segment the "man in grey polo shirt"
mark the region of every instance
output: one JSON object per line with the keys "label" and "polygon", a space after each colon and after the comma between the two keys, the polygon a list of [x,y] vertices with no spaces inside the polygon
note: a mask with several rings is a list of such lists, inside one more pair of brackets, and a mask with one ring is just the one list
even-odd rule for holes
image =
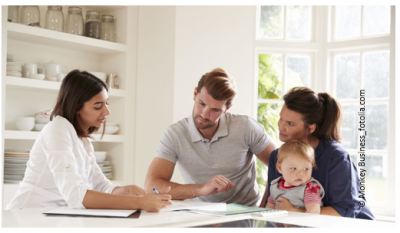
{"label": "man in grey polo shirt", "polygon": [[[168,127],[161,139],[156,155],[151,164],[148,171],[144,188],[150,192],[154,188],[165,191],[168,186],[172,187],[169,193],[173,199],[188,199],[195,198],[201,201],[234,203],[252,206],[256,206],[261,197],[256,181],[256,174],[254,153],[266,166],[268,164],[270,152],[276,147],[265,132],[264,127],[252,118],[247,116],[228,113],[227,111],[232,105],[232,101],[237,92],[234,79],[223,69],[219,68],[203,75],[194,91],[194,106],[192,115]],[[170,182],[176,163],[179,168],[186,184],[179,184]]]}

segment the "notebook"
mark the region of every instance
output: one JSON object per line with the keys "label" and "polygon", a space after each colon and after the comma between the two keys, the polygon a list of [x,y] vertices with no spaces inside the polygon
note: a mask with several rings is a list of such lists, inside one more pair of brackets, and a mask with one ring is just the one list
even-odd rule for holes
{"label": "notebook", "polygon": [[128,217],[137,211],[138,210],[125,210],[105,209],[77,209],[69,208],[65,206],[61,206],[63,207],[58,207],[58,208],[43,212],[43,214],[54,215],[63,215],[84,216],[88,216],[107,217]]}

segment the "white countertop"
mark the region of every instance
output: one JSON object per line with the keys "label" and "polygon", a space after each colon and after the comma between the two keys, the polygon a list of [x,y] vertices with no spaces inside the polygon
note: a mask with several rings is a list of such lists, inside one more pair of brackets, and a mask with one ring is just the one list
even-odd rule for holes
{"label": "white countertop", "polygon": [[112,228],[116,228],[121,227],[125,228],[136,227],[187,227],[226,222],[251,218],[253,219],[268,220],[288,224],[295,224],[304,226],[333,228],[337,227],[346,228],[395,228],[395,223],[338,217],[319,215],[290,212],[285,216],[261,217],[254,217],[250,214],[246,214],[227,216],[223,217],[182,212],[177,211],[156,213],[142,212],[139,218],[115,218],[93,217],[69,216],[45,216],[43,212],[53,208],[30,208],[32,209],[6,210],[2,210],[2,227],[71,227]]}

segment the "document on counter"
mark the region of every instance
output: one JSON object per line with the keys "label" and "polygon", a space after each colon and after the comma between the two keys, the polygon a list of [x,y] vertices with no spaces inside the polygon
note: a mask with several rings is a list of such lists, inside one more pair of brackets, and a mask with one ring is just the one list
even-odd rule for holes
{"label": "document on counter", "polygon": [[226,211],[226,203],[218,203],[208,202],[196,201],[186,200],[180,201],[174,200],[173,202],[172,200],[172,205],[167,207],[160,210],[160,212],[164,212],[180,210],[195,210],[214,211]]}
{"label": "document on counter", "polygon": [[128,217],[134,213],[138,211],[136,210],[126,210],[104,209],[77,209],[69,208],[65,206],[61,206],[63,207],[58,207],[58,208],[43,212],[43,214],[54,215],[63,215],[84,216],[88,216],[107,217]]}

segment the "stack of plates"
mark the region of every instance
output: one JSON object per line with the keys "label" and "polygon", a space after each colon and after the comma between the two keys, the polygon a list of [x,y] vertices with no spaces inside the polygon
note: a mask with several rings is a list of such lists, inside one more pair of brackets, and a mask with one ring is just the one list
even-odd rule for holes
{"label": "stack of plates", "polygon": [[22,69],[23,63],[13,61],[15,62],[7,62],[7,70],[6,74],[7,76],[11,76],[22,77]]}
{"label": "stack of plates", "polygon": [[97,163],[106,177],[107,178],[109,179],[112,178],[112,170],[110,161],[97,161]]}
{"label": "stack of plates", "polygon": [[26,165],[29,159],[29,151],[13,150],[6,150],[4,154],[4,183],[14,184],[18,184],[23,178],[25,173],[26,167]]}

